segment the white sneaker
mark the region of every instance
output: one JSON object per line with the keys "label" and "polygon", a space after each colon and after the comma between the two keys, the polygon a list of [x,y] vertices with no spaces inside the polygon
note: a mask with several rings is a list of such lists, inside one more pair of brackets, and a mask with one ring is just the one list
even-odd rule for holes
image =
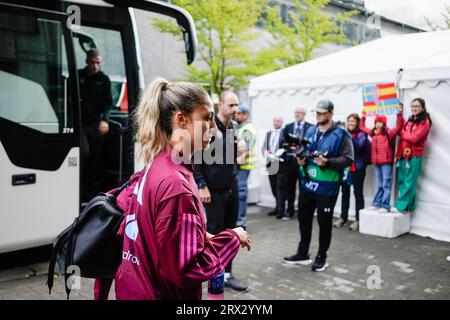
{"label": "white sneaker", "polygon": [[380,208],[378,211],[378,213],[383,214],[390,212],[388,210],[384,208]]}
{"label": "white sneaker", "polygon": [[380,208],[375,206],[371,206],[366,209],[369,210],[376,211],[380,209]]}
{"label": "white sneaker", "polygon": [[450,263],[450,256],[447,256],[446,260],[447,258],[447,262],[448,260]]}
{"label": "white sneaker", "polygon": [[392,207],[390,210],[391,213],[400,213],[396,207]]}

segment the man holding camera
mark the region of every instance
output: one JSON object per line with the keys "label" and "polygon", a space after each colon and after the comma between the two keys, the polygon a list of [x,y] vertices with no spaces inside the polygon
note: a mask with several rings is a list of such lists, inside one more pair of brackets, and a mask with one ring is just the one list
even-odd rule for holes
{"label": "man holding camera", "polygon": [[315,271],[323,271],[328,267],[327,258],[327,252],[331,243],[332,223],[334,209],[338,195],[344,168],[350,166],[354,157],[354,151],[351,137],[343,127],[332,121],[334,107],[332,102],[328,100],[321,100],[316,107],[316,116],[317,124],[309,129],[305,134],[305,138],[309,139],[311,143],[307,146],[305,157],[299,158],[301,190],[299,202],[299,226],[301,238],[296,255],[284,258],[284,263],[292,265],[308,265],[312,263],[309,254],[309,248],[311,240],[314,213],[316,209],[320,231],[319,236],[319,250],[311,269]]}

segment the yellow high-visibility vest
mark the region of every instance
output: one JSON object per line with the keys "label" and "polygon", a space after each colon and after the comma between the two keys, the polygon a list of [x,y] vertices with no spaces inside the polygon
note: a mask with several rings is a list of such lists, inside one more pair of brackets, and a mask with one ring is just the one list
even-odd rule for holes
{"label": "yellow high-visibility vest", "polygon": [[249,155],[245,158],[244,162],[245,163],[240,165],[240,169],[243,170],[249,170],[254,169],[257,165],[257,157],[256,134],[256,130],[254,126],[250,123],[248,122],[242,126],[239,130],[238,135],[239,133],[239,138],[242,138],[247,139],[244,135],[245,131],[246,131],[250,132],[251,136],[251,141],[249,141],[245,140],[246,144],[250,146]]}

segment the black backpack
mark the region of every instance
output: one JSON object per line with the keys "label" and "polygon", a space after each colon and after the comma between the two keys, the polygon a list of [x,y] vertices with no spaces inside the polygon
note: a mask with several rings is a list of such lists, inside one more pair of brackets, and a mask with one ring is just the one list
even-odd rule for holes
{"label": "black backpack", "polygon": [[72,266],[76,266],[81,273],[76,275],[87,278],[114,278],[116,272],[121,262],[122,256],[122,240],[117,234],[123,220],[123,211],[117,206],[116,201],[117,196],[133,182],[135,175],[133,175],[131,179],[121,187],[115,190],[111,194],[107,193],[101,193],[92,199],[72,224],[59,234],[53,241],[53,251],[49,262],[48,279],[47,283],[50,295],[53,286],[54,278],[54,269],[57,262],[60,273],[65,276],[65,287],[68,300],[71,289],[68,286],[68,280],[74,273]]}

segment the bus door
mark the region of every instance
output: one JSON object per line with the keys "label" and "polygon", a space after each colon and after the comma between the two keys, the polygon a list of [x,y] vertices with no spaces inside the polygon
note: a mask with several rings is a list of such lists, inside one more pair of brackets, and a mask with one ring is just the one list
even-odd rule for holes
{"label": "bus door", "polygon": [[184,36],[188,64],[194,60],[196,39],[195,28],[191,16],[184,10],[170,4],[151,1],[127,1],[107,0],[108,6],[97,7],[75,2],[67,3],[66,6],[76,4],[80,9],[81,17],[80,24],[74,31],[74,50],[78,69],[85,68],[86,53],[91,49],[97,49],[100,53],[102,61],[101,70],[110,78],[113,103],[109,119],[109,133],[104,137],[102,152],[103,171],[102,176],[102,190],[110,190],[125,182],[136,169],[135,164],[132,118],[132,114],[138,102],[139,97],[144,86],[140,56],[140,48],[132,8],[156,13],[176,19]]}
{"label": "bus door", "polygon": [[[166,61],[157,56],[163,55],[164,53],[157,44],[151,45],[145,44],[146,49],[141,51],[142,42],[140,42],[135,19],[135,12],[146,12],[174,19],[179,26],[182,35],[187,62],[187,64],[191,64],[195,59],[196,54],[197,38],[194,22],[190,14],[184,9],[169,3],[159,1],[145,0],[105,0],[105,2],[114,5],[116,9],[122,8],[128,10],[129,14],[129,20],[126,26],[121,29],[127,75],[127,82],[129,111],[132,112],[136,106],[143,89],[153,79],[146,79],[147,83],[144,83],[143,70],[141,55],[152,55],[158,57],[156,61]],[[132,137],[127,138],[127,145],[128,149],[126,153],[129,166],[135,171],[141,169],[143,165],[142,159],[138,159],[135,155],[135,147]],[[150,28],[151,21],[149,18],[148,23]]]}
{"label": "bus door", "polygon": [[79,103],[77,79],[71,34],[66,25],[67,15],[45,10],[0,3],[0,199],[0,253],[48,244],[54,236],[70,224],[79,212],[79,186],[80,164],[79,137]]}
{"label": "bus door", "polygon": [[[97,19],[96,24],[91,24],[89,20],[88,11],[82,9],[82,24],[73,32],[74,36],[74,47],[77,69],[83,69],[86,65],[86,54],[91,49],[97,49],[101,57],[101,71],[107,75],[111,83],[112,106],[110,106],[109,119],[109,130],[107,134],[103,136],[101,150],[94,150],[91,145],[87,148],[90,154],[86,157],[82,157],[82,165],[89,166],[87,162],[92,161],[91,153],[102,152],[101,190],[106,191],[111,190],[124,182],[133,172],[133,168],[132,161],[128,159],[133,159],[133,154],[130,150],[132,143],[128,94],[128,84],[123,45],[121,32],[108,26],[102,26]],[[86,182],[81,180],[82,188],[86,188]],[[85,203],[90,200],[84,197],[81,202]],[[85,111],[81,105],[81,112]],[[81,195],[83,198],[83,191]]]}

